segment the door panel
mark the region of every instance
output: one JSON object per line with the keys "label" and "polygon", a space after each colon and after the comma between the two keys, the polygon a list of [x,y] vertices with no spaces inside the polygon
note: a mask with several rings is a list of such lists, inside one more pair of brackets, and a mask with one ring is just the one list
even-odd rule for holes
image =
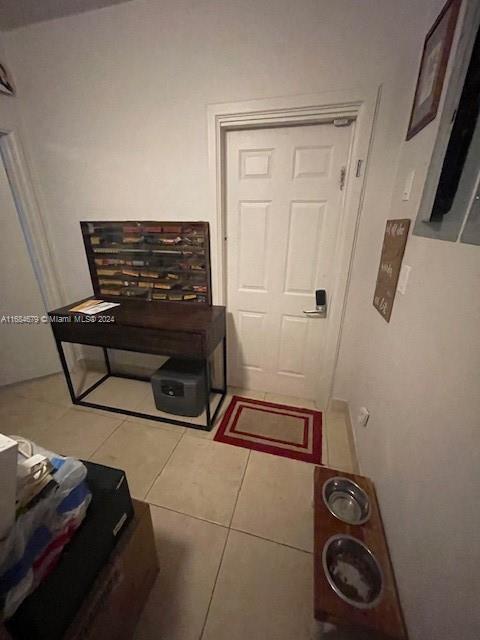
{"label": "door panel", "polygon": [[315,287],[315,280],[319,261],[318,248],[320,244],[323,215],[325,203],[321,202],[292,202],[289,219],[286,275],[284,288],[284,292],[288,294],[309,294]]}
{"label": "door panel", "polygon": [[240,153],[240,178],[271,178],[271,158],[273,149],[258,149],[256,150],[242,150]]}
{"label": "door panel", "polygon": [[264,351],[261,343],[259,339],[263,334],[265,326],[265,314],[239,310],[238,314],[239,334],[239,339],[241,347],[241,352],[242,366],[247,369],[253,369],[259,371],[264,370]]}
{"label": "door panel", "polygon": [[343,208],[343,193],[339,184],[341,168],[347,164],[351,127],[336,128],[331,124],[326,124],[228,132],[227,137],[226,170],[228,310],[231,315],[229,335],[230,384],[311,399],[318,397],[323,348],[329,320],[304,316],[303,309],[314,309],[316,288],[332,289],[335,275],[332,266]]}
{"label": "door panel", "polygon": [[308,319],[299,317],[284,315],[282,318],[279,345],[279,354],[277,370],[280,374],[300,376],[304,377],[308,327],[307,328]]}
{"label": "door panel", "polygon": [[328,178],[330,173],[332,150],[332,146],[314,146],[312,147],[296,147],[294,151],[294,166],[293,179],[304,178]]}
{"label": "door panel", "polygon": [[238,283],[241,290],[266,290],[266,252],[268,241],[269,210],[270,202],[239,202],[239,209],[239,276]]}

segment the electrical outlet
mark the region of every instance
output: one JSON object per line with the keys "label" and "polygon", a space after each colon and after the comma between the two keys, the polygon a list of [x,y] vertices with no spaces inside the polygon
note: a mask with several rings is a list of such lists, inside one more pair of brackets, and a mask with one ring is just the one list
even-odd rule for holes
{"label": "electrical outlet", "polygon": [[357,416],[357,421],[360,427],[361,426],[366,427],[370,416],[368,409],[365,407],[361,407]]}

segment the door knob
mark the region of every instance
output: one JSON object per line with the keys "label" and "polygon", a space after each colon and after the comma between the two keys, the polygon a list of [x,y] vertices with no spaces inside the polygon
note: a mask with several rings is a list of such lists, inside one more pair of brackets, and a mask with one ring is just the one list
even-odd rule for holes
{"label": "door knob", "polygon": [[315,292],[316,305],[314,310],[303,310],[303,313],[309,317],[313,317],[326,318],[327,312],[327,308],[326,289],[320,289]]}
{"label": "door knob", "polygon": [[325,310],[321,309],[317,309],[313,310],[303,310],[303,313],[308,316],[313,317],[325,317]]}

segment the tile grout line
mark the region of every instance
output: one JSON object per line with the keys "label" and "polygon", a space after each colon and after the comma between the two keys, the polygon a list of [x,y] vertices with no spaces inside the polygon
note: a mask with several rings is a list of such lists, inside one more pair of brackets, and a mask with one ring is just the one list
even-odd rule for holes
{"label": "tile grout line", "polygon": [[302,552],[308,555],[313,555],[314,552],[282,542],[268,538],[267,537],[252,533],[245,530],[239,529],[235,527],[231,527],[228,531],[233,531],[261,540],[287,548],[296,551]]}
{"label": "tile grout line", "polygon": [[146,491],[142,500],[148,502],[147,497],[153,486],[171,459],[173,455],[183,438],[186,432],[183,432],[173,448],[159,472],[155,476],[153,480]]}
{"label": "tile grout line", "polygon": [[[106,443],[109,438],[115,434],[120,427],[126,423],[135,424],[134,420],[128,420],[132,417],[127,414],[119,414],[125,416],[117,426],[90,455],[89,460],[95,455],[102,446]],[[184,433],[182,433],[180,437],[159,473],[155,477],[145,494],[144,501],[146,496],[170,459],[171,456],[174,452],[180,441],[183,437]],[[99,411],[104,411],[86,407],[79,406],[80,410],[84,410],[88,412],[96,413],[98,415],[104,415]],[[135,406],[135,410],[143,404],[144,400],[148,397],[148,392]],[[156,427],[153,423],[151,426]],[[77,405],[73,405],[73,407],[77,407]],[[109,415],[104,417],[110,417]]]}
{"label": "tile grout line", "polygon": [[194,519],[201,522],[225,529],[229,529],[228,525],[219,523],[211,520],[206,519],[196,515],[194,515],[173,509],[173,508],[151,502],[147,502],[148,505],[154,507],[158,509],[163,509],[179,515]]}
{"label": "tile grout line", "polygon": [[228,542],[230,535],[231,529],[227,528],[227,533],[222,551],[219,562],[218,567],[215,578],[212,588],[210,597],[203,624],[201,632],[197,640],[202,640],[204,635],[213,599],[214,594],[221,569]]}
{"label": "tile grout line", "polygon": [[24,396],[18,395],[15,400],[24,400],[36,402],[50,406],[56,407],[58,409],[62,409],[62,413],[52,422],[54,422],[58,420],[66,414],[74,405],[66,407],[66,405],[60,403],[54,402],[47,400],[38,398],[31,396]]}
{"label": "tile grout line", "polygon": [[[12,387],[12,392],[19,398],[30,400],[34,400],[57,406],[66,406],[58,402],[42,398],[38,398],[27,393],[23,393],[20,388],[20,390],[14,391],[13,387],[24,384],[33,383],[43,380],[49,377],[61,376],[66,385],[64,375],[61,371],[56,373],[50,374],[29,380],[18,382],[11,385],[6,385]],[[67,410],[72,408],[79,407],[72,402],[70,407],[70,403]],[[82,393],[83,389],[76,389],[76,393]],[[100,377],[107,372],[98,372]],[[68,388],[66,388],[67,395],[68,397]],[[71,402],[69,396],[67,401]],[[73,371],[69,373],[72,375]]]}
{"label": "tile grout line", "polygon": [[[109,412],[113,414],[111,417],[113,419],[113,415],[118,415],[124,416],[119,423],[114,429],[102,442],[90,455],[88,459],[91,460],[99,450],[107,441],[111,437],[119,430],[122,425],[127,422],[127,418],[126,414],[120,414],[113,412]],[[110,418],[108,410],[97,409],[89,407],[85,407],[72,403],[72,407],[82,411],[89,412],[101,416],[105,417]],[[82,393],[82,389],[76,391],[76,393]],[[98,372],[101,378],[104,373]],[[97,381],[100,379],[99,377]]]}
{"label": "tile grout line", "polygon": [[231,526],[241,490],[247,470],[251,454],[251,450],[248,450],[248,453],[244,469],[239,486],[228,527],[227,528],[227,533],[224,546],[221,554],[219,563],[212,589],[207,610],[205,614],[204,623],[199,638],[199,640],[203,638],[208,619],[209,614],[216,586],[223,562],[224,557],[231,530]]}
{"label": "tile grout line", "polygon": [[38,402],[64,409],[67,411],[76,406],[72,403],[68,407],[60,402],[53,401],[51,400],[47,400],[43,398],[38,398],[34,396],[28,395],[17,395],[16,399],[20,399]]}
{"label": "tile grout line", "polygon": [[93,457],[98,451],[117,431],[126,421],[127,420],[121,420],[120,422],[113,430],[101,443],[98,447],[96,447],[94,451],[89,455],[88,459],[90,462]]}
{"label": "tile grout line", "polygon": [[314,551],[309,551],[303,548],[282,542],[235,527],[229,527],[229,525],[219,523],[199,516],[184,512],[162,505],[152,502],[148,502],[149,506],[159,509],[163,509],[181,516],[194,519],[200,522],[225,529],[229,531],[233,531],[247,535],[251,537],[259,539],[294,550],[302,552],[307,554],[312,555]]}
{"label": "tile grout line", "polygon": [[248,453],[244,470],[241,479],[232,511],[232,514],[227,528],[232,529],[232,524],[236,509],[240,494],[244,481],[247,471],[248,466],[250,461],[251,453],[251,449],[247,449]]}
{"label": "tile grout line", "polygon": [[[230,529],[240,492],[246,472],[248,464],[250,459],[251,451],[249,450],[244,468],[237,493],[232,512],[232,516],[227,524],[223,524],[195,515],[174,509],[170,507],[150,501],[147,498],[148,494],[156,481],[170,460],[174,452],[183,438],[189,436],[189,435],[186,429],[178,441],[161,470],[157,475],[148,490],[144,499],[148,504],[159,508],[163,508],[178,514],[193,518],[201,521],[228,529]],[[210,442],[210,439],[205,441]],[[199,440],[203,442],[203,439]]]}
{"label": "tile grout line", "polygon": [[[19,399],[32,400],[36,402],[44,403],[50,406],[54,406],[64,411],[51,423],[54,423],[64,419],[67,413],[72,410],[82,410],[86,413],[93,413],[100,416],[107,417],[111,416],[103,416],[103,413],[100,413],[87,407],[82,407],[73,403],[71,403],[68,407],[62,403],[33,396],[26,394],[24,395],[20,392],[14,392]],[[88,456],[87,459],[89,461],[103,445],[120,427],[126,420],[122,419],[115,427]],[[56,373],[51,375],[57,375]]]}

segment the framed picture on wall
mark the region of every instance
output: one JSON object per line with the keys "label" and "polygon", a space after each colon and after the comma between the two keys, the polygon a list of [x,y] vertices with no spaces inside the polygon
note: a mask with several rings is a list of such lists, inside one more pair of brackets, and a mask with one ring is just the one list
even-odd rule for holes
{"label": "framed picture on wall", "polygon": [[434,119],[437,113],[457,20],[462,0],[448,0],[425,39],[410,120],[407,133],[406,140],[409,140]]}
{"label": "framed picture on wall", "polygon": [[0,93],[11,95],[15,95],[15,91],[12,82],[6,69],[1,63],[0,65]]}

